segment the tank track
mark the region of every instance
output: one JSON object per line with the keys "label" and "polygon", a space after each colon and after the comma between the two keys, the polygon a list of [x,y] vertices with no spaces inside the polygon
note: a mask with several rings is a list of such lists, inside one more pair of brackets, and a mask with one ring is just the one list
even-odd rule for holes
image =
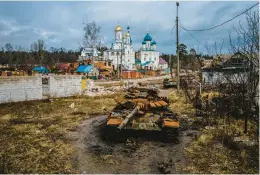
{"label": "tank track", "polygon": [[164,139],[167,141],[171,141],[176,140],[177,136],[178,138],[179,130],[175,128],[164,128],[163,131]]}

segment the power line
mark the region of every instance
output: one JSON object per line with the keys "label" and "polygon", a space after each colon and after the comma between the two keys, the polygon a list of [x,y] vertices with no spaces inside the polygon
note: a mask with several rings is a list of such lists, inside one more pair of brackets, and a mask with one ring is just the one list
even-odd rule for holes
{"label": "power line", "polygon": [[209,49],[196,38],[187,30],[183,27],[181,23],[179,23],[181,28],[185,30],[185,32],[186,30],[188,34],[193,38],[201,45],[207,49]]}
{"label": "power line", "polygon": [[189,31],[198,31],[196,32],[211,30],[215,28],[219,27],[229,22],[245,13],[250,10],[254,7],[259,4],[259,2],[249,8],[243,12],[228,20],[218,25],[214,26],[210,28],[204,29],[200,29],[196,30],[186,29],[183,27],[184,30]]}
{"label": "power line", "polygon": [[171,36],[172,34],[173,29],[177,26],[175,25],[174,25],[171,30]]}

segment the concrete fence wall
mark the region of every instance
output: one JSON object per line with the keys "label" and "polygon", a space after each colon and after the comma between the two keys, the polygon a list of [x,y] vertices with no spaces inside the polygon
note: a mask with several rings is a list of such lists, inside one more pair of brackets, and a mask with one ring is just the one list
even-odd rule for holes
{"label": "concrete fence wall", "polygon": [[0,77],[0,103],[5,103],[22,101],[39,100],[48,97],[66,97],[80,95],[82,94],[81,81],[81,75],[54,75],[44,76],[38,75],[36,76],[27,76],[21,77],[23,76],[11,77],[13,76],[7,77]]}
{"label": "concrete fence wall", "polygon": [[162,76],[150,77],[138,79],[130,79],[119,81],[121,80],[117,81],[96,81],[95,84],[97,85],[112,84],[121,83],[119,82],[129,83],[127,82],[136,83],[146,81],[161,80],[165,79],[166,78],[170,78],[170,75],[166,75]]}
{"label": "concrete fence wall", "polygon": [[[82,83],[81,75],[53,75],[51,74],[47,76],[42,76],[40,75],[34,76],[0,77],[0,103],[16,102],[21,101],[39,100],[50,97],[53,98],[74,96],[78,95],[82,95],[83,90],[94,84],[99,85],[103,84],[107,84],[120,83],[120,81],[108,82],[97,82],[93,83],[92,81],[86,80],[83,88]],[[170,76],[160,76],[158,77],[152,77],[140,79],[123,80],[124,83],[133,82],[142,82],[146,80],[155,80],[165,78]]]}
{"label": "concrete fence wall", "polygon": [[66,97],[80,95],[82,94],[81,80],[81,76],[79,75],[51,75],[53,76],[49,76],[49,96],[52,97]]}
{"label": "concrete fence wall", "polygon": [[16,76],[18,77],[13,77],[9,76],[11,77],[0,77],[0,103],[16,102],[21,101],[25,101],[42,99],[42,80],[41,76],[34,76],[22,77]]}

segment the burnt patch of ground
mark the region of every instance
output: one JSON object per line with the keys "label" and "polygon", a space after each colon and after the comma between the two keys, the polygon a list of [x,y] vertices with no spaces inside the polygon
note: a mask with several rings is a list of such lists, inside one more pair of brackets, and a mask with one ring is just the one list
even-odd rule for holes
{"label": "burnt patch of ground", "polygon": [[181,131],[176,139],[171,142],[167,142],[163,141],[160,132],[146,132],[126,131],[118,133],[114,135],[106,136],[110,133],[105,129],[105,122],[106,116],[97,116],[84,121],[80,126],[78,130],[75,134],[77,141],[75,142],[78,152],[76,156],[78,156],[78,161],[77,169],[79,173],[151,173],[185,173],[184,169],[186,166],[187,162],[184,155],[184,148],[193,140],[193,136],[187,136],[188,133],[194,132],[190,130]]}

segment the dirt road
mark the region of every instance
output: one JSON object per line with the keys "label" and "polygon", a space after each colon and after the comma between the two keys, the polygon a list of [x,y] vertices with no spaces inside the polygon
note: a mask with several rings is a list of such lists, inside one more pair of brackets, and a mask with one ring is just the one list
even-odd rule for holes
{"label": "dirt road", "polygon": [[[164,173],[186,173],[182,170],[186,166],[186,162],[183,151],[185,147],[192,141],[192,137],[188,136],[190,132],[194,132],[195,131],[183,130],[181,131],[178,138],[170,143],[163,142],[160,138],[160,133],[150,132],[134,133],[126,134],[119,140],[112,140],[105,137],[106,134],[104,128],[106,116],[96,116],[82,122],[78,130],[74,135],[76,139],[75,145],[78,151],[78,161],[77,168],[80,173],[93,173],[97,174],[104,173],[108,174],[111,173],[147,173],[151,174]],[[161,91],[161,95],[165,96],[169,93],[169,89],[165,91]]]}

